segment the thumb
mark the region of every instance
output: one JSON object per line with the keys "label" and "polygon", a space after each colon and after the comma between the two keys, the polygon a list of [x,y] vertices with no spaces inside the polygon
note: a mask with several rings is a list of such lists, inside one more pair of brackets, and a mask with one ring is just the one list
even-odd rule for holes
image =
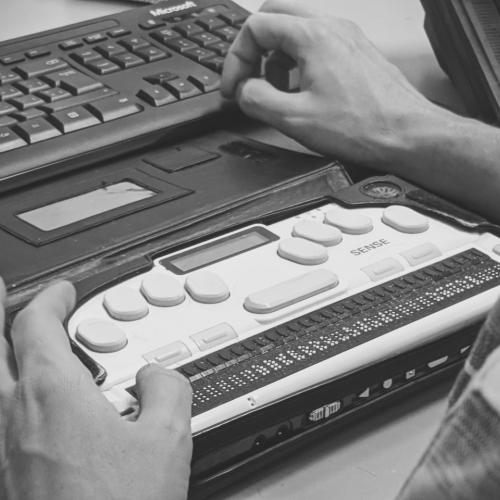
{"label": "thumb", "polygon": [[136,378],[138,395],[141,409],[138,421],[154,426],[158,426],[183,433],[190,433],[192,391],[188,380],[176,371],[165,369],[155,363],[144,366],[138,373]]}
{"label": "thumb", "polygon": [[237,89],[236,97],[241,109],[248,115],[254,118],[269,124],[274,127],[284,132],[287,132],[293,119],[302,115],[301,111],[303,100],[303,93],[298,93],[294,94],[280,91],[267,81],[254,78],[250,78],[240,83]]}

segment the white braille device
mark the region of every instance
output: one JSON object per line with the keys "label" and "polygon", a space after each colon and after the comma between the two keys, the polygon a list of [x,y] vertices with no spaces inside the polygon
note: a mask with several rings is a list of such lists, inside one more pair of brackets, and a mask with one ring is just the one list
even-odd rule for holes
{"label": "white braille device", "polygon": [[[100,389],[122,414],[129,416],[136,406],[135,375],[144,364],[153,363],[182,372],[193,385],[193,410],[192,429],[195,436],[323,384],[438,340],[481,321],[498,296],[500,283],[500,239],[488,232],[467,231],[423,212],[394,202],[391,187],[377,185],[370,194],[383,200],[379,205],[351,208],[335,203],[326,203],[271,224],[254,224],[156,258],[150,271],[123,280],[95,294],[79,306],[68,322],[68,334],[107,373]],[[387,392],[438,369],[466,354],[471,342],[465,342],[455,354],[430,355],[418,366],[406,366],[399,379],[385,374],[374,386],[359,388],[359,401],[367,400],[379,391]],[[308,420],[312,424],[348,409],[351,400],[333,397],[330,404],[311,410]]]}

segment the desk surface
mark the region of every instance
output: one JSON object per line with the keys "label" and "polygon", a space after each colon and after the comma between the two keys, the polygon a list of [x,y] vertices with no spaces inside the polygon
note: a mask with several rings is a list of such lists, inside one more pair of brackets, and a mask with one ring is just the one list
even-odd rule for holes
{"label": "desk surface", "polygon": [[[344,500],[389,500],[393,498],[434,432],[445,407],[445,397],[450,384],[444,383],[364,422],[352,426],[293,457],[232,487],[216,497],[220,500],[294,499],[315,498],[338,498]],[[418,0],[320,0],[339,15],[356,21],[388,58],[398,65],[411,82],[429,98],[460,110],[461,104],[450,82],[439,68],[423,30],[423,12]],[[0,21],[0,39],[4,40],[120,11],[135,5],[131,2],[104,0],[3,0]],[[262,0],[237,0],[245,7],[253,11],[261,4]]]}

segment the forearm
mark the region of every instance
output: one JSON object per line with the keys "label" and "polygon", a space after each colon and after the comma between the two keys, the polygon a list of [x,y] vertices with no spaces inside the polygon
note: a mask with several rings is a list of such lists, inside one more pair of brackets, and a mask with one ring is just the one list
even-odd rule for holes
{"label": "forearm", "polygon": [[500,222],[500,129],[482,123],[471,119],[461,117],[436,107],[431,107],[421,110],[418,115],[407,118],[407,124],[402,127],[399,140],[391,144],[393,150],[386,154],[389,161],[381,167],[391,173],[401,176],[480,214],[493,221]]}

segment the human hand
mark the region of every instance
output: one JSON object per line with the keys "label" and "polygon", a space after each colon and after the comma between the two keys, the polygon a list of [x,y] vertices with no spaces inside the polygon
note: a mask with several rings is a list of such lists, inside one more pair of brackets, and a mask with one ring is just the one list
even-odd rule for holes
{"label": "human hand", "polygon": [[[440,112],[438,107],[428,101],[416,91],[397,68],[386,60],[363,34],[359,28],[349,21],[336,18],[324,12],[313,2],[300,2],[292,0],[268,0],[259,13],[249,17],[231,48],[225,62],[221,91],[225,97],[236,97],[242,110],[249,115],[268,123],[312,149],[341,159],[374,166],[387,166],[388,162],[401,160],[401,151],[411,150],[414,126],[429,126],[429,119]],[[282,52],[297,61],[300,78],[300,91],[296,93],[281,92],[267,82],[253,77],[260,67],[262,55],[275,51]]]}
{"label": "human hand", "polygon": [[[191,396],[189,383],[179,374],[153,365],[147,366],[137,374],[141,411],[136,423],[125,421],[99,391],[89,373],[72,353],[63,324],[65,318],[74,306],[75,294],[73,287],[68,282],[60,282],[49,287],[34,299],[17,317],[11,331],[12,348],[4,336],[0,334],[0,497],[4,500],[171,500],[184,499],[187,494],[192,446],[190,435]],[[5,288],[0,279],[0,328],[4,321]]]}

